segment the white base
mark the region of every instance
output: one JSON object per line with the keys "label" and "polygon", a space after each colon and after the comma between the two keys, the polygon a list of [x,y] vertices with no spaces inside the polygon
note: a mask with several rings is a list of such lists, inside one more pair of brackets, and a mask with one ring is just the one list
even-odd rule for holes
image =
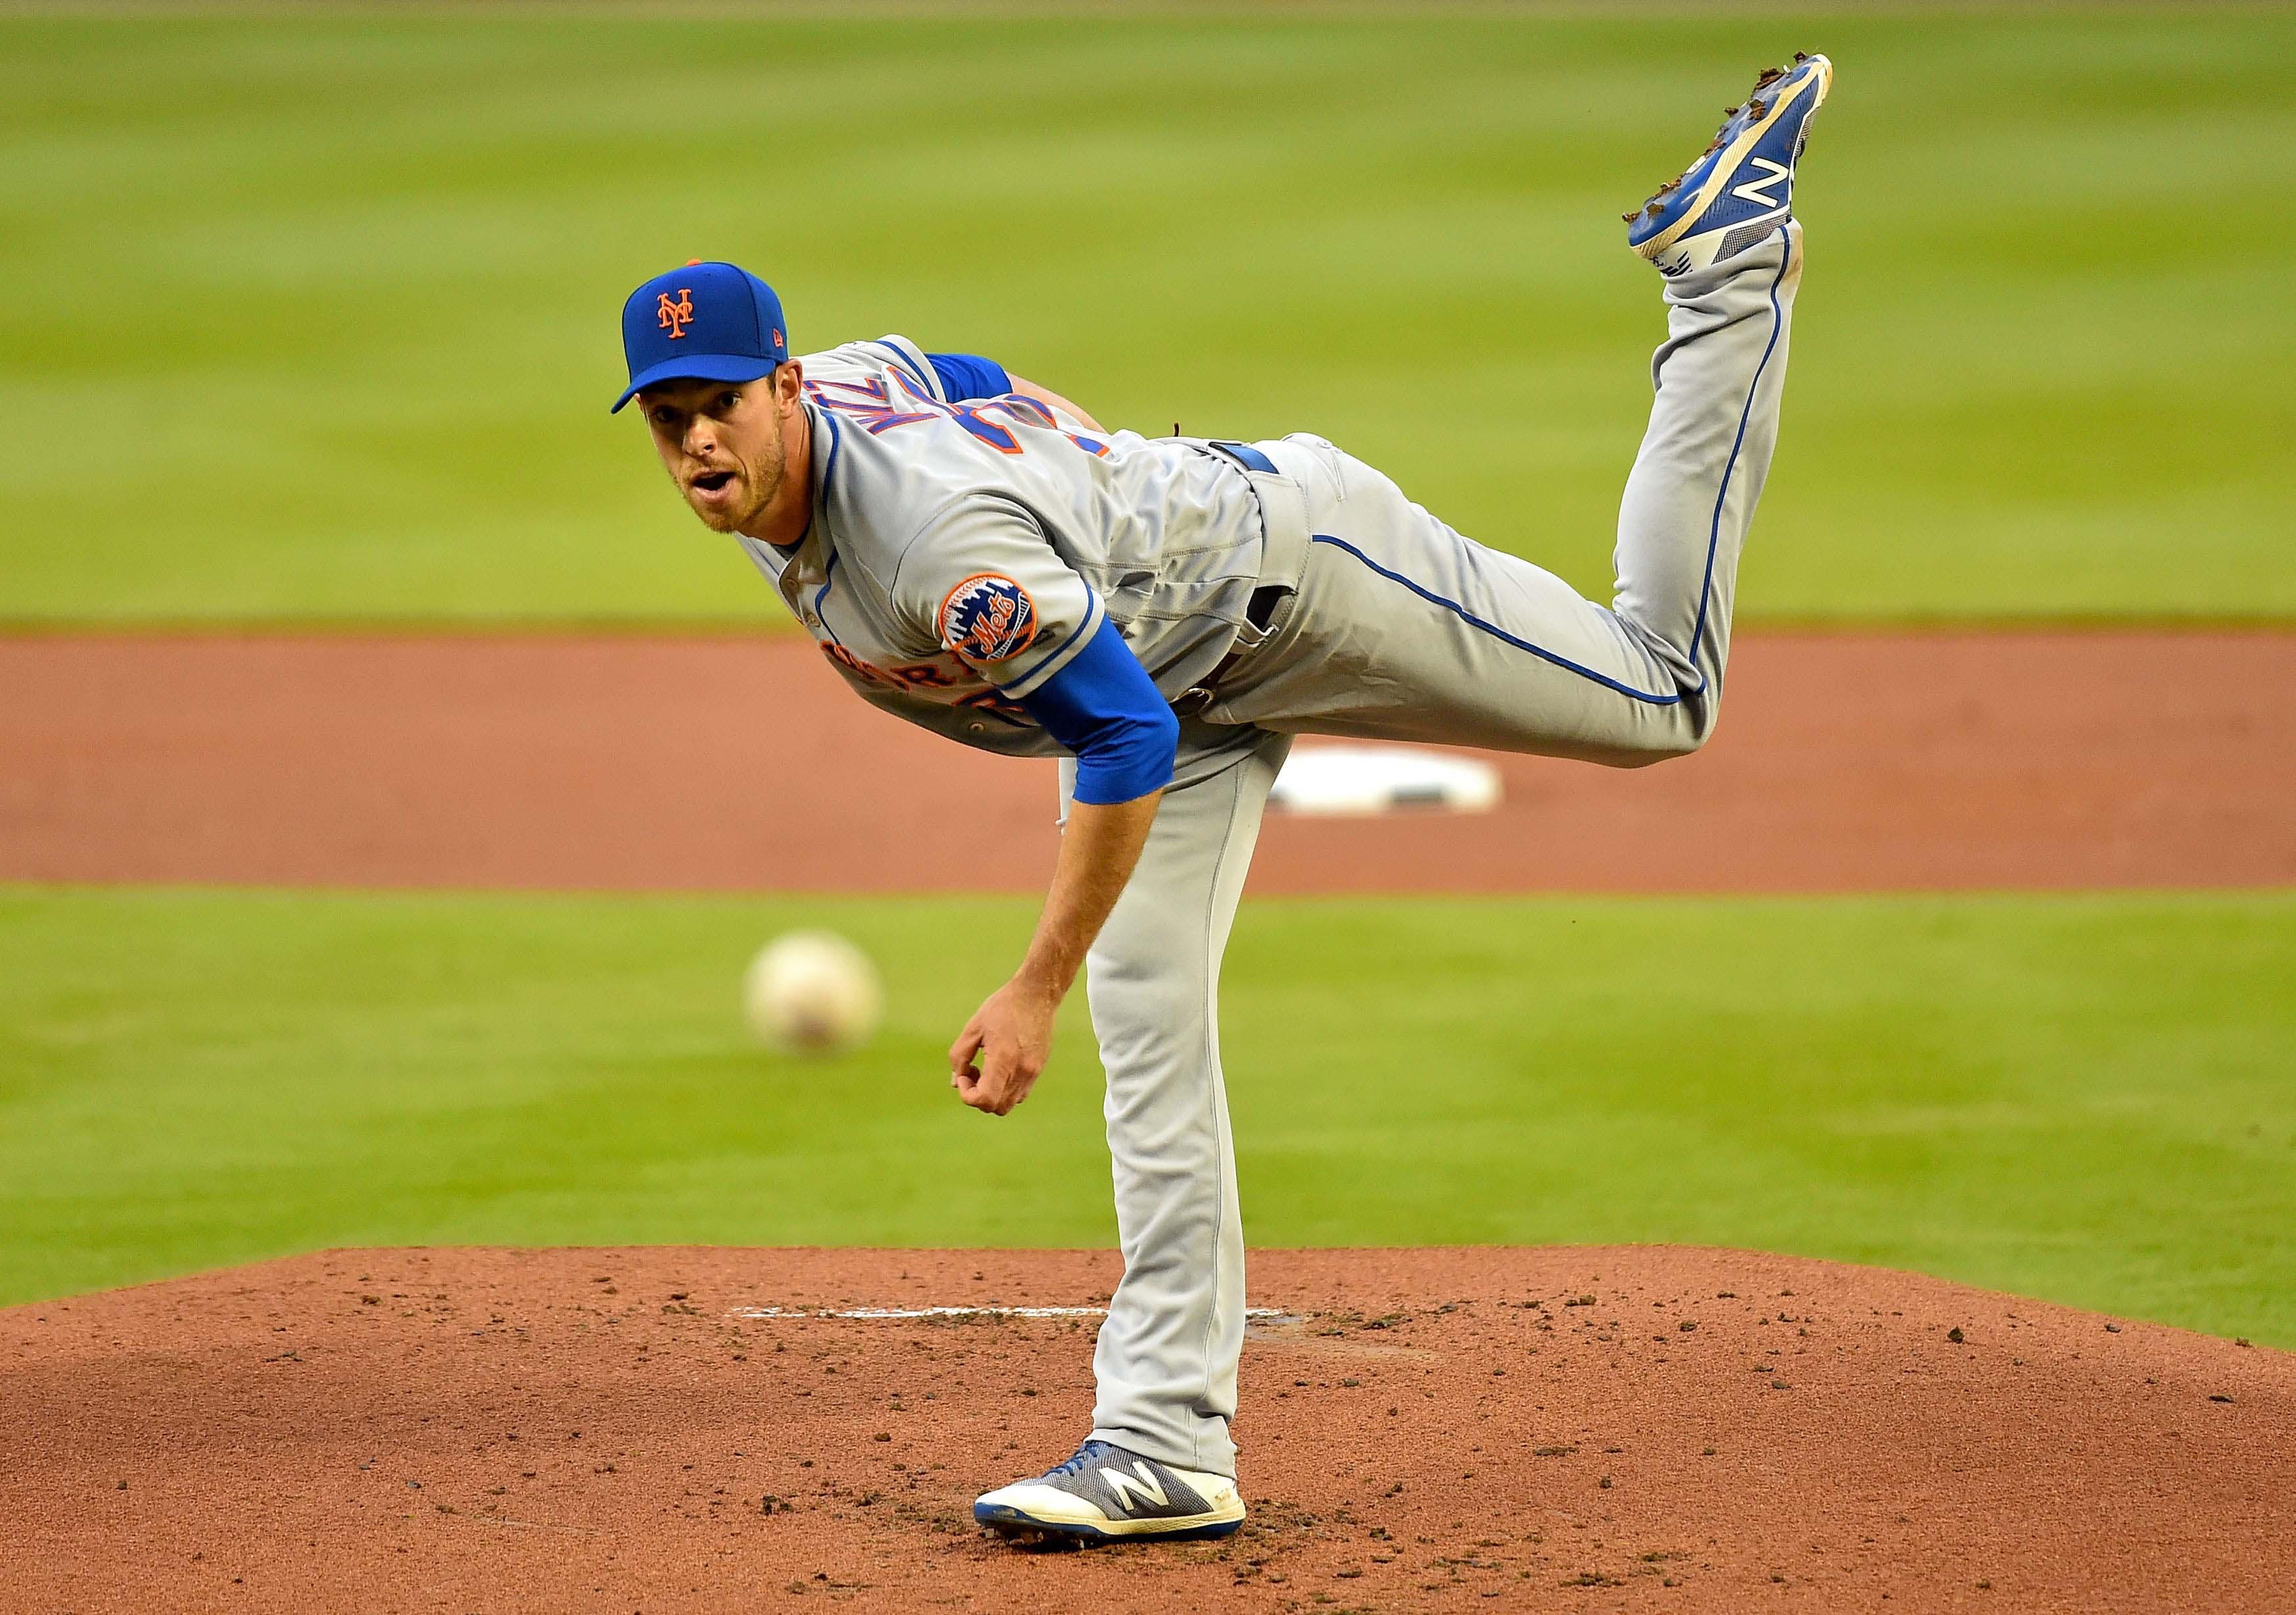
{"label": "white base", "polygon": [[1305,815],[1374,815],[1401,812],[1484,812],[1496,808],[1504,795],[1498,770],[1480,760],[1454,753],[1414,746],[1316,745],[1294,749],[1283,767],[1268,801],[1273,808]]}

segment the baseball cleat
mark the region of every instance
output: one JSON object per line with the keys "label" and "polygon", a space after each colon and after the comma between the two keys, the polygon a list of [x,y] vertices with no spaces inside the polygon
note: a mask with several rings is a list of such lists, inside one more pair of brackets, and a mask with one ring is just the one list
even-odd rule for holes
{"label": "baseball cleat", "polygon": [[1808,120],[1828,95],[1833,69],[1825,55],[1797,54],[1791,65],[1764,70],[1745,106],[1728,109],[1726,119],[1710,146],[1680,177],[1663,186],[1637,210],[1626,214],[1629,247],[1671,277],[1708,267],[1756,244],[1790,217],[1794,166],[1806,143]]}
{"label": "baseball cleat", "polygon": [[973,1517],[982,1525],[1007,1536],[1102,1541],[1123,1539],[1193,1540],[1225,1537],[1237,1530],[1245,1517],[1244,1506],[1233,1479],[1219,1475],[1179,1469],[1103,1441],[1088,1439],[1069,1460],[1043,1475],[989,1492],[976,1500]]}

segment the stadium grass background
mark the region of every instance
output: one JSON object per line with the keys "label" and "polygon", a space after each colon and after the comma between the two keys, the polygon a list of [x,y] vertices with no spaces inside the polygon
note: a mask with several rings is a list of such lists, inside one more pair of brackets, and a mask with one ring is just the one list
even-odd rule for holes
{"label": "stadium grass background", "polygon": [[0,18],[1,280],[0,502],[9,509],[1,620],[62,622],[701,622],[783,627],[742,559],[668,499],[637,423],[603,412],[619,380],[618,308],[630,285],[688,257],[734,257],[779,284],[801,348],[898,330],[931,346],[986,351],[1130,427],[1247,437],[1312,428],[1365,455],[1465,531],[1604,592],[1618,492],[1648,406],[1645,356],[1661,331],[1654,279],[1623,251],[1619,214],[1681,168],[1762,63],[1821,45],[1841,65],[1805,182],[1812,255],[1779,474],[1745,568],[1747,619],[2289,616],[2296,598],[2284,545],[2296,504],[2296,310],[2284,291],[2296,240],[2295,15],[2260,9],[1689,16],[1379,15],[759,18],[569,9],[314,12],[266,6],[250,14]]}
{"label": "stadium grass background", "polygon": [[[619,299],[644,274],[691,256],[734,256],[777,280],[800,346],[889,331],[995,354],[1125,425],[1248,436],[1308,427],[1362,452],[1463,527],[1600,592],[1660,324],[1652,278],[1621,250],[1617,214],[1679,168],[1762,62],[1824,47],[1842,70],[1806,178],[1812,255],[1783,454],[1744,575],[1749,621],[2284,620],[2296,614],[2296,374],[2286,267],[2296,242],[2295,15],[2259,10],[1586,16],[1480,15],[759,20],[594,10],[313,11],[0,17],[0,622],[31,631],[85,626],[785,625],[742,560],[668,498],[634,421],[609,418]],[[2296,898],[2276,894],[1248,904],[1230,960],[1226,1039],[1253,1238],[1269,1243],[1646,1240],[1716,1241],[1866,1261],[2296,1347]],[[945,1043],[1026,935],[1028,902],[312,894],[0,887],[0,1303],[344,1242],[1100,1243],[1111,1238],[1090,1042],[1075,1012],[1038,1099],[1002,1125],[959,1110],[941,1090]],[[892,978],[893,1025],[865,1057],[804,1068],[763,1059],[734,1018],[734,976],[762,937],[791,923],[836,924],[875,950]]]}
{"label": "stadium grass background", "polygon": [[[2296,1101],[2286,1064],[2296,1038],[2296,894],[2181,896],[1604,901],[1276,900],[1246,903],[1226,969],[1223,1034],[1250,1228],[1260,1244],[1694,1241],[1867,1261],[2296,1347]],[[947,1042],[1026,941],[1029,900],[360,895],[12,888],[0,902],[0,1303],[328,1246],[407,1242],[1111,1245],[1098,1075],[1080,1001],[1070,1001],[1053,1066],[1028,1105],[1000,1123],[962,1108],[947,1093]],[[868,1051],[825,1063],[762,1057],[740,1022],[733,985],[758,938],[794,924],[831,924],[865,944],[889,973],[890,1026]]]}

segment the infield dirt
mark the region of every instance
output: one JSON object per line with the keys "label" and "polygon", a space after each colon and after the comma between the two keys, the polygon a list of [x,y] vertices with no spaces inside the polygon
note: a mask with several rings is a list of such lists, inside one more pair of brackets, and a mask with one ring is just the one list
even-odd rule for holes
{"label": "infield dirt", "polygon": [[[0,879],[603,889],[1042,890],[1055,848],[1053,766],[972,753],[863,706],[811,647],[791,639],[89,638],[0,639]],[[1747,635],[1734,651],[1721,731],[1702,754],[1654,770],[1623,771],[1534,758],[1499,757],[1508,799],[1497,812],[1423,822],[1271,818],[1251,873],[1255,891],[1799,892],[2271,886],[2296,882],[2296,633],[2199,631]]]}
{"label": "infield dirt", "polygon": [[[2296,1356],[1881,1271],[1720,1250],[1621,1248],[1267,1251],[1253,1257],[1254,1322],[1243,1359],[1244,1531],[1225,1544],[1025,1553],[979,1534],[968,1516],[973,1493],[1063,1457],[1089,1424],[1092,1317],[1023,1318],[996,1308],[1104,1303],[1117,1270],[1112,1254],[1079,1252],[652,1249],[345,1251],[0,1312],[11,1397],[0,1421],[0,1518],[8,1521],[10,1608],[73,1610],[694,1611],[840,1604],[861,1609],[2005,1611],[2285,1610],[2296,1574]],[[960,1316],[854,1318],[837,1311],[955,1306]]]}

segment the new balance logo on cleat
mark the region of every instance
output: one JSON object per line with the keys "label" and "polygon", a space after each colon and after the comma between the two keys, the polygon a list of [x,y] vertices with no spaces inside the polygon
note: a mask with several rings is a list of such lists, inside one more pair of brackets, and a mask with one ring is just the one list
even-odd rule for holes
{"label": "new balance logo on cleat", "polygon": [[1181,1469],[1101,1440],[1088,1440],[1066,1462],[1041,1476],[982,1495],[974,1504],[975,1520],[994,1531],[1013,1537],[1070,1538],[1088,1542],[1119,1539],[1190,1540],[1226,1537],[1238,1528],[1246,1512],[1232,1478]]}
{"label": "new balance logo on cleat", "polygon": [[1133,1495],[1136,1487],[1142,1496],[1160,1508],[1169,1508],[1170,1503],[1165,1488],[1150,1470],[1145,1461],[1136,1461],[1133,1467],[1138,1479],[1114,1469],[1103,1468],[1097,1472],[1127,1513],[1138,1512]]}
{"label": "new balance logo on cleat", "polygon": [[1760,156],[1751,158],[1750,167],[1767,171],[1759,177],[1734,186],[1731,194],[1764,209],[1782,208],[1784,204],[1786,193],[1783,187],[1791,185],[1792,169]]}
{"label": "new balance logo on cleat", "polygon": [[1726,121],[1708,149],[1679,178],[1662,187],[1627,218],[1629,246],[1671,278],[1710,267],[1767,238],[1790,218],[1796,162],[1806,141],[1808,121],[1831,89],[1832,64],[1824,55],[1799,54],[1787,68],[1767,70],[1757,81],[1753,96],[1742,107],[1730,108]]}

